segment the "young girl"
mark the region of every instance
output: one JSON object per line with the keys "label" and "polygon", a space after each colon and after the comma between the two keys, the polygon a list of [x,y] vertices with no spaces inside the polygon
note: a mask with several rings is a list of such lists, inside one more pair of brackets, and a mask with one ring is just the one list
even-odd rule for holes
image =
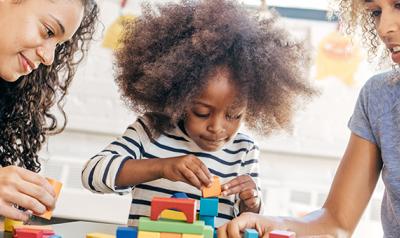
{"label": "young girl", "polygon": [[[83,58],[87,48],[87,41],[91,39],[94,29],[94,24],[97,18],[98,7],[93,0],[54,0],[1,0],[0,6],[0,122],[0,215],[19,220],[27,220],[29,215],[18,210],[15,205],[19,206],[40,214],[53,207],[55,202],[53,190],[47,180],[35,173],[41,169],[37,154],[47,134],[57,132],[57,119],[49,110],[56,102],[60,109],[61,102],[74,75],[76,67],[82,58],[73,58],[78,51]],[[60,131],[64,128],[65,123],[59,127]]]}
{"label": "young girl", "polygon": [[370,39],[370,53],[376,53],[379,43],[383,43],[394,64],[394,69],[389,72],[377,75],[371,78],[362,89],[353,114],[349,122],[349,127],[352,132],[347,148],[335,177],[329,194],[323,208],[299,219],[287,218],[264,217],[251,214],[244,214],[219,230],[219,237],[240,237],[240,232],[247,227],[257,227],[263,235],[270,229],[287,229],[296,231],[298,235],[310,235],[325,234],[337,237],[347,237],[351,236],[373,192],[380,174],[382,171],[382,178],[386,188],[382,203],[381,214],[384,237],[396,238],[400,236],[400,185],[399,181],[400,167],[400,106],[399,102],[400,94],[400,73],[398,69],[400,62],[400,1],[386,0],[352,0],[342,0],[340,4],[343,20],[349,23],[354,31],[354,26],[361,25],[366,39]]}
{"label": "young girl", "polygon": [[259,212],[261,205],[258,180],[258,158],[259,150],[252,138],[238,131],[243,121],[250,128],[267,134],[277,129],[288,128],[298,96],[307,98],[314,93],[305,80],[301,68],[304,55],[301,46],[287,41],[288,35],[284,30],[276,25],[274,19],[258,20],[234,1],[224,0],[204,0],[199,1],[183,1],[178,4],[170,3],[159,7],[158,12],[146,8],[141,18],[127,25],[122,48],[117,54],[117,82],[126,101],[133,111],[142,115],[126,131],[123,135],[98,154],[88,161],[82,172],[82,180],[85,187],[94,192],[113,192],[122,193],[132,191],[133,196],[129,219],[129,225],[136,225],[139,216],[150,216],[150,200],[156,196],[168,197],[177,192],[186,192],[190,198],[199,199],[201,195],[200,188],[210,185],[212,175],[220,177],[223,187],[223,195],[219,200],[219,212],[216,221],[217,226],[227,222],[243,211]]}

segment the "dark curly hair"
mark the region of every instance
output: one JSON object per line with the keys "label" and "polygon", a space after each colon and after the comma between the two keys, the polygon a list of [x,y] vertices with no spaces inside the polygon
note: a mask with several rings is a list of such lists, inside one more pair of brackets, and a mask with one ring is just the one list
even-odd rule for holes
{"label": "dark curly hair", "polygon": [[[94,0],[80,0],[84,7],[84,16],[80,26],[77,31],[70,40],[56,47],[54,61],[51,66],[40,65],[38,69],[34,71],[30,74],[22,77],[12,86],[4,82],[0,83],[0,133],[0,166],[16,165],[36,172],[40,171],[40,164],[37,153],[45,141],[47,135],[61,132],[65,128],[66,122],[66,115],[62,108],[62,103],[72,79],[76,71],[76,68],[86,54],[88,49],[88,43],[92,38],[95,30],[95,26],[98,19],[98,7]],[[49,109],[56,104],[64,119],[64,123],[59,127],[56,116]],[[75,57],[78,52],[79,58]]]}
{"label": "dark curly hair", "polygon": [[277,129],[290,128],[292,115],[298,104],[298,98],[309,99],[315,92],[306,79],[305,73],[309,59],[308,55],[301,44],[291,40],[288,33],[278,24],[276,15],[263,19],[251,14],[237,2],[228,0],[210,0],[192,1],[188,0],[177,3],[170,3],[158,6],[158,10],[152,10],[150,5],[143,6],[143,15],[132,22],[126,22],[124,35],[122,39],[122,46],[116,53],[116,81],[128,106],[136,113],[150,115],[155,132],[161,133],[170,129],[185,117],[185,112],[194,99],[207,83],[207,75],[220,65],[227,66],[234,74],[233,80],[240,90],[239,94],[248,101],[245,122],[248,127],[265,135]]}

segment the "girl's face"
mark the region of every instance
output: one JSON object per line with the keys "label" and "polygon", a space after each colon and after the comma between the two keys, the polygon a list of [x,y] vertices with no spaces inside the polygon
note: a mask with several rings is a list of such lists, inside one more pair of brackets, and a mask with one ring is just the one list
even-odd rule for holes
{"label": "girl's face", "polygon": [[215,151],[219,149],[235,135],[240,126],[246,111],[246,104],[238,98],[237,89],[230,79],[232,76],[228,69],[224,68],[218,68],[216,72],[209,77],[208,82],[204,89],[194,101],[193,105],[187,111],[187,115],[184,123],[186,131],[191,139],[202,149],[206,151]]}
{"label": "girl's face", "polygon": [[83,4],[78,0],[4,0],[0,2],[0,78],[11,82],[16,81],[20,76],[27,75],[37,68],[41,64],[50,65],[53,63],[56,46],[71,38],[78,28],[83,17]]}
{"label": "girl's face", "polygon": [[376,25],[376,29],[380,37],[383,41],[388,49],[390,50],[392,59],[395,63],[400,64],[400,0],[365,0],[365,5],[367,9],[375,19]]}

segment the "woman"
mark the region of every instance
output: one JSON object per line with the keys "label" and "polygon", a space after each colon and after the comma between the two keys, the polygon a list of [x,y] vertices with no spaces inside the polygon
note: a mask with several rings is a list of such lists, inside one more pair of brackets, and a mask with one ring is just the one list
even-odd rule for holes
{"label": "woman", "polygon": [[[65,119],[63,124],[58,130],[56,117],[50,112],[50,108],[56,103],[66,119],[60,103],[65,95],[79,63],[87,50],[87,42],[91,39],[94,32],[94,25],[97,20],[98,8],[94,0],[0,0],[0,121],[0,215],[13,219],[22,220],[28,220],[28,213],[20,211],[17,207],[22,207],[37,214],[41,214],[54,207],[55,199],[53,189],[45,179],[36,173],[41,169],[37,154],[47,134],[60,132],[65,126]],[[78,51],[80,58],[73,58]]]}

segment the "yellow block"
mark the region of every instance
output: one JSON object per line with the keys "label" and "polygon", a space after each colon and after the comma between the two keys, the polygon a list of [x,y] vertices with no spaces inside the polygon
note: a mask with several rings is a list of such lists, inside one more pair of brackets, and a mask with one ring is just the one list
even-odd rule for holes
{"label": "yellow block", "polygon": [[116,238],[114,237],[116,236],[107,234],[101,233],[88,233],[86,236],[86,238]]}
{"label": "yellow block", "polygon": [[14,220],[7,218],[5,218],[4,221],[4,231],[11,232],[13,231],[13,227],[19,225],[23,225],[23,222],[21,221]]}
{"label": "yellow block", "polygon": [[170,219],[175,220],[181,220],[186,221],[186,217],[184,213],[182,212],[166,209],[168,210],[165,210],[161,213],[160,218]]}
{"label": "yellow block", "polygon": [[195,234],[184,234],[183,233],[182,238],[203,238],[203,235]]}
{"label": "yellow block", "polygon": [[160,238],[160,233],[158,232],[153,232],[143,231],[139,231],[138,233],[138,237],[136,238]]}
{"label": "yellow block", "polygon": [[160,234],[160,238],[182,238],[182,234],[180,233],[167,233],[161,232]]}

